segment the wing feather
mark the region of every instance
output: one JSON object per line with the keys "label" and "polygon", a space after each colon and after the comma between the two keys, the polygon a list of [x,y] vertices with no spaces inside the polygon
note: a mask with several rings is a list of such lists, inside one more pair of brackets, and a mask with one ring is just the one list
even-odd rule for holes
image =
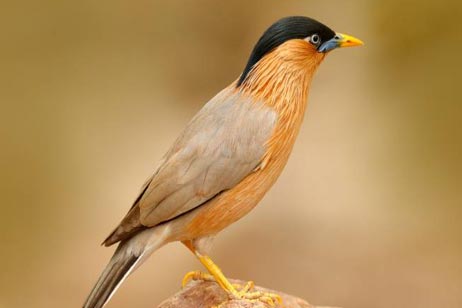
{"label": "wing feather", "polygon": [[203,204],[221,192],[234,186],[256,169],[261,162],[266,149],[266,144],[271,135],[277,119],[275,111],[261,102],[256,102],[246,98],[241,94],[225,89],[205,105],[199,113],[194,117],[166,155],[161,165],[136,203],[118,227],[122,232],[113,238],[110,243],[119,238],[125,238],[127,233],[140,227],[152,227],[158,224],[172,219]]}

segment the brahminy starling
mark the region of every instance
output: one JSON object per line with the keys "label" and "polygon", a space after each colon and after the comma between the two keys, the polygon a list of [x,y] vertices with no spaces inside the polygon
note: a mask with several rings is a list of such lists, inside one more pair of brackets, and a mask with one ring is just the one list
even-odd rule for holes
{"label": "brahminy starling", "polygon": [[241,75],[204,105],[188,124],[161,160],[122,221],[102,244],[108,246],[118,243],[117,249],[87,299],[84,308],[98,308],[104,306],[124,279],[155,251],[170,242],[179,241],[192,251],[207,270],[207,274],[197,271],[189,272],[184,279],[184,284],[190,279],[203,279],[215,281],[226,291],[230,299],[260,300],[274,305],[280,299],[277,295],[253,291],[251,282],[241,288],[232,284],[209,257],[210,242],[220,231],[244,216],[255,207],[278,178],[287,162],[303,120],[312,79],[317,69],[328,53],[335,48],[362,45],[361,41],[351,36],[335,32],[325,25],[308,17],[294,16],[281,19],[269,27],[257,42]]}

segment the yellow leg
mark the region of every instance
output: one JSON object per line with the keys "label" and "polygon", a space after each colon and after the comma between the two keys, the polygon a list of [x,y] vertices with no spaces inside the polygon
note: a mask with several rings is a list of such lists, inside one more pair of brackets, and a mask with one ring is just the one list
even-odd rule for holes
{"label": "yellow leg", "polygon": [[202,273],[198,271],[194,272],[189,272],[183,279],[183,286],[187,283],[189,279],[200,279],[210,281],[214,280],[229,294],[232,299],[243,299],[251,301],[261,301],[275,307],[276,303],[282,304],[282,299],[279,295],[272,293],[266,293],[257,291],[253,292],[249,292],[254,288],[254,282],[248,282],[242,289],[238,291],[235,285],[231,284],[227,278],[226,278],[221,270],[208,256],[202,255],[189,243],[185,243],[187,247],[191,249],[210,274],[210,275]]}
{"label": "yellow leg", "polygon": [[222,288],[230,293],[235,296],[239,293],[238,292],[234,286],[229,282],[222,272],[220,268],[216,265],[214,263],[208,256],[203,256],[196,252],[196,255],[200,261],[206,268],[210,274],[214,277],[216,281]]}

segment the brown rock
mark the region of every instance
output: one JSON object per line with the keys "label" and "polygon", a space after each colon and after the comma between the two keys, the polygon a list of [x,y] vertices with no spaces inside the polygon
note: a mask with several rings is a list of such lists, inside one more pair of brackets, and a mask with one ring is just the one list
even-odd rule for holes
{"label": "brown rock", "polygon": [[[271,308],[268,304],[257,302],[251,302],[244,300],[231,300],[227,302],[228,298],[227,294],[214,282],[192,281],[187,284],[185,288],[180,291],[160,304],[157,308],[208,308],[213,307],[222,303],[221,308]],[[281,296],[283,300],[283,305],[277,305],[276,308],[323,308],[321,307],[314,306],[299,298],[276,291],[255,286],[254,290],[257,291],[275,293]],[[237,280],[232,280],[231,282],[245,286],[246,282]]]}

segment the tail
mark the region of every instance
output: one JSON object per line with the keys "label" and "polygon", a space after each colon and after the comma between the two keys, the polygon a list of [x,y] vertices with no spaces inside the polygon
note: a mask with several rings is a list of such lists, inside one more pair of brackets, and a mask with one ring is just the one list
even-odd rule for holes
{"label": "tail", "polygon": [[106,304],[122,282],[136,266],[139,261],[141,260],[143,255],[136,256],[132,251],[128,251],[124,246],[125,243],[121,243],[114,254],[109,263],[104,270],[82,308],[101,308]]}
{"label": "tail", "polygon": [[170,228],[168,224],[163,225],[147,229],[126,240],[121,241],[109,263],[104,270],[83,306],[83,308],[102,308],[109,300],[119,286],[130,273],[140,265],[156,250],[168,242],[169,232]]}

